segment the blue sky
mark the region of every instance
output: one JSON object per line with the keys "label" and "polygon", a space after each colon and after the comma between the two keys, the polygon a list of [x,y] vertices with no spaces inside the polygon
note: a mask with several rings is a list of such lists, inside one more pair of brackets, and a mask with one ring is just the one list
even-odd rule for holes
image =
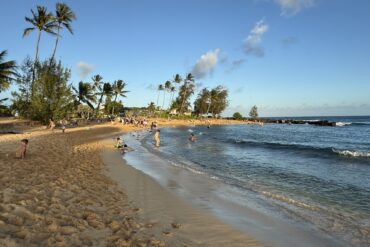
{"label": "blue sky", "polygon": [[[77,84],[79,80],[89,81],[94,74],[101,74],[105,81],[124,80],[131,91],[123,102],[127,106],[145,106],[151,101],[157,101],[157,86],[179,73],[194,72],[197,78],[196,82],[202,87],[226,86],[230,93],[230,105],[223,115],[230,115],[237,110],[246,116],[251,106],[257,105],[261,116],[359,115],[370,115],[370,0],[234,0],[194,0],[184,1],[164,0],[96,1],[80,0],[76,1],[65,1],[75,12],[78,18],[73,24],[75,35],[63,31],[56,57],[62,59],[64,65],[72,69],[72,83]],[[24,19],[36,5],[43,5],[54,11],[55,1],[39,1],[3,0],[0,9],[0,26],[3,34],[0,39],[0,50],[8,49],[8,58],[21,63],[27,55],[34,57],[37,33],[22,39],[23,29],[29,26]],[[52,53],[55,38],[43,33],[40,45],[40,58],[45,59]],[[0,96],[9,96],[9,91]],[[83,70],[90,72],[83,76]]]}

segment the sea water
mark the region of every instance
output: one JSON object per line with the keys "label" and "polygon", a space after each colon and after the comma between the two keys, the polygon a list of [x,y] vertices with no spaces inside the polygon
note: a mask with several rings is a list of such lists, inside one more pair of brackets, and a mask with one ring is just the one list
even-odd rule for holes
{"label": "sea water", "polygon": [[[279,229],[269,229],[271,225],[282,225],[295,230],[297,236],[302,235],[306,242],[305,246],[337,246],[340,242],[345,246],[370,246],[370,117],[322,117],[320,118],[299,118],[306,120],[328,120],[337,122],[337,127],[325,127],[306,124],[292,125],[285,124],[245,125],[203,126],[191,126],[161,129],[161,147],[158,149],[153,146],[152,134],[141,133],[134,144],[141,154],[148,152],[148,162],[155,157],[161,160],[156,166],[142,166],[141,169],[161,180],[171,166],[185,170],[191,175],[187,177],[200,177],[189,184],[180,179],[177,180],[178,186],[182,188],[182,193],[196,203],[210,209],[218,216],[239,228],[244,228],[260,236],[269,231],[279,237]],[[289,237],[283,241],[276,241],[269,239],[268,243],[278,246],[293,246],[301,240],[290,242]],[[189,142],[188,137],[193,132],[197,138],[196,142]],[[256,215],[262,215],[274,218],[272,222]],[[173,179],[179,173],[166,174]],[[244,208],[252,209],[254,213],[241,210]],[[318,243],[309,242],[315,238]],[[232,207],[223,205],[229,202]],[[197,190],[203,186],[202,193]],[[135,159],[128,162],[135,164]],[[133,157],[138,154],[129,154]],[[286,234],[283,230],[281,235]]]}

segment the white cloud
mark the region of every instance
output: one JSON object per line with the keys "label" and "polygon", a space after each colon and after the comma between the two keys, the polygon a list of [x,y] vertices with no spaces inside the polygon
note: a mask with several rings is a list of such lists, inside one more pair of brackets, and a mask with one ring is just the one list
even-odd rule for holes
{"label": "white cloud", "polygon": [[76,68],[77,66],[77,73],[80,79],[83,79],[88,75],[94,70],[94,66],[89,64],[82,61],[80,61],[79,63],[78,61]]}
{"label": "white cloud", "polygon": [[213,69],[217,63],[220,50],[221,49],[216,49],[212,51],[209,51],[201,56],[197,61],[193,68],[191,72],[194,76],[196,78],[204,78],[208,73],[212,72]]}
{"label": "white cloud", "polygon": [[315,0],[275,0],[276,3],[280,6],[281,10],[281,15],[286,16],[290,16],[296,14],[302,10],[305,9],[312,7],[315,3]]}
{"label": "white cloud", "polygon": [[262,37],[268,30],[268,26],[262,18],[261,20],[257,22],[247,37],[244,41],[244,48],[246,53],[250,55],[254,55],[260,57],[264,56],[264,50],[262,47],[258,46],[262,41]]}

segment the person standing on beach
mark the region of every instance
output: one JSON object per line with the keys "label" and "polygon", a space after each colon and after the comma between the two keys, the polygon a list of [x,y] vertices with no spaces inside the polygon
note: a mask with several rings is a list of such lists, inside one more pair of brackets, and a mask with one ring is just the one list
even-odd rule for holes
{"label": "person standing on beach", "polygon": [[22,139],[20,143],[19,151],[18,151],[20,159],[24,160],[23,159],[25,158],[27,145],[28,145],[28,139]]}
{"label": "person standing on beach", "polygon": [[53,130],[54,132],[55,124],[52,118],[50,118],[49,121],[49,126],[52,132]]}
{"label": "person standing on beach", "polygon": [[158,129],[157,129],[154,135],[155,146],[158,147],[160,146],[160,139],[159,134],[160,130]]}

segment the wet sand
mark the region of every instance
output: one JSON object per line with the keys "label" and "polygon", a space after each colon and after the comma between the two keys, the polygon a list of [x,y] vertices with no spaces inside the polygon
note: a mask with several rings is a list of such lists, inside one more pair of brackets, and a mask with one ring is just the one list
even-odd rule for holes
{"label": "wet sand", "polygon": [[[194,210],[173,195],[167,195],[161,187],[145,175],[123,164],[119,154],[113,147],[114,137],[121,135],[123,132],[135,130],[137,128],[116,124],[112,126],[110,123],[69,129],[63,135],[59,129],[52,132],[42,127],[22,130],[24,134],[10,134],[0,135],[0,246],[185,246],[226,246],[256,246],[256,242],[214,219]],[[14,155],[22,138],[29,138],[26,160],[16,159]],[[117,181],[122,182],[119,171],[112,170],[119,167],[123,168],[122,172],[132,174],[125,179],[132,182],[123,185],[113,181],[119,176]],[[189,124],[189,121],[165,121],[159,125]],[[249,245],[239,245],[244,242]],[[136,189],[132,195],[132,188]]]}

